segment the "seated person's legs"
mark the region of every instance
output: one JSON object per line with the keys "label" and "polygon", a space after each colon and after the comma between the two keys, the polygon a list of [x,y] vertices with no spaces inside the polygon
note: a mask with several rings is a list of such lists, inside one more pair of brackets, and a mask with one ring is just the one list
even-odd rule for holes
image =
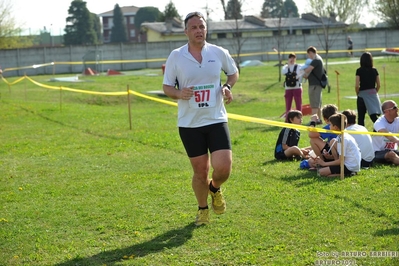
{"label": "seated person's legs", "polygon": [[324,148],[325,150],[326,143],[320,138],[310,138],[310,144],[313,151],[314,151],[317,156],[321,156],[322,155],[321,152]]}
{"label": "seated person's legs", "polygon": [[392,151],[388,151],[385,155],[385,159],[389,162],[396,164],[394,165],[399,165],[399,151],[395,150],[390,150]]}
{"label": "seated person's legs", "polygon": [[[320,176],[324,176],[337,175],[341,173],[340,165],[336,165],[332,166],[324,167],[319,170]],[[352,173],[345,165],[344,168],[344,175],[351,175]]]}
{"label": "seated person's legs", "polygon": [[289,158],[291,158],[295,156],[305,157],[304,156],[304,155],[299,147],[295,146],[291,146],[293,147],[290,147],[284,151],[285,156]]}

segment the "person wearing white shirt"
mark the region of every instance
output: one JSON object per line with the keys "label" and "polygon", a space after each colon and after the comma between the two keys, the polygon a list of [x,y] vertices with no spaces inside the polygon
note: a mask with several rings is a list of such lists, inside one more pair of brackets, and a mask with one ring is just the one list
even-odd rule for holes
{"label": "person wearing white shirt", "polygon": [[347,118],[347,123],[348,123],[346,128],[348,131],[365,132],[365,134],[354,134],[356,133],[350,134],[356,141],[360,149],[361,155],[361,168],[368,168],[372,166],[375,155],[371,136],[367,133],[368,131],[366,127],[356,124],[356,119],[357,117],[355,111],[349,109],[342,112]]}
{"label": "person wearing white shirt", "polygon": [[[399,138],[395,136],[376,136],[372,136],[373,145],[375,153],[375,161],[381,163],[392,163],[399,166],[399,153],[398,148]],[[374,129],[376,132],[389,133],[399,133],[399,128],[398,107],[396,103],[392,100],[386,100],[381,106],[383,116],[381,116],[375,121],[374,125]]]}
{"label": "person wearing white shirt", "polygon": [[296,54],[291,52],[288,56],[288,60],[287,64],[283,66],[281,72],[283,76],[289,74],[295,77],[295,81],[291,84],[287,84],[287,82],[284,82],[285,92],[284,96],[285,100],[285,104],[286,108],[285,113],[286,122],[289,123],[288,118],[288,114],[291,109],[293,100],[295,101],[295,106],[297,111],[302,111],[302,77],[300,77],[299,73],[302,66],[296,63]]}
{"label": "person wearing white shirt", "polygon": [[[226,209],[226,203],[220,187],[229,178],[232,167],[232,154],[230,137],[227,122],[227,114],[224,103],[229,104],[233,99],[232,88],[238,79],[238,70],[234,61],[226,49],[206,42],[207,31],[205,17],[199,12],[192,12],[187,15],[184,21],[185,27],[185,33],[188,38],[188,43],[172,51],[166,62],[163,84],[163,90],[167,96],[178,101],[178,122],[179,134],[193,168],[192,186],[198,205],[198,209],[195,222],[197,226],[209,223],[208,194],[211,195],[213,211],[217,214],[223,214]],[[226,82],[221,82],[221,70],[225,73],[227,78]],[[213,168],[210,179],[208,177],[211,167]]]}
{"label": "person wearing white shirt", "polygon": [[[340,157],[344,155],[344,175],[350,175],[356,173],[360,171],[361,157],[360,149],[357,144],[355,139],[350,135],[344,132],[344,152],[345,153],[341,154],[341,150],[342,140],[341,135],[337,137],[337,145],[332,147],[333,152],[334,160],[326,162],[319,157],[315,159],[316,164],[320,165],[322,168],[319,169],[320,176],[335,176],[341,174],[340,161],[341,163]],[[342,114],[335,114],[330,117],[329,120],[331,124],[331,130],[341,131],[341,120],[344,119],[344,127],[346,127],[346,116]]]}

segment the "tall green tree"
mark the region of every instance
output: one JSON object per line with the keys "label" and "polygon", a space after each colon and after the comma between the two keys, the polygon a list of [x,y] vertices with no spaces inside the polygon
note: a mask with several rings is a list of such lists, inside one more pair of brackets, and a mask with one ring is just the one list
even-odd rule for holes
{"label": "tall green tree", "polygon": [[161,13],[159,20],[161,21],[165,21],[168,19],[177,18],[181,19],[182,18],[178,12],[173,2],[171,0],[165,7],[165,9],[163,13]]}
{"label": "tall green tree", "polygon": [[278,18],[282,17],[283,13],[283,1],[281,0],[265,0],[262,7],[261,16],[263,18]]}
{"label": "tall green tree", "polygon": [[98,43],[102,43],[102,30],[100,18],[94,13],[91,13],[91,17],[93,22],[93,27],[95,32],[97,36]]}
{"label": "tall green tree", "polygon": [[293,0],[288,0],[284,1],[280,0],[265,0],[262,6],[261,17],[266,18],[277,18],[281,17],[285,18],[292,17],[299,17],[298,8]]}
{"label": "tall green tree", "polygon": [[161,15],[161,13],[158,8],[152,7],[143,7],[138,10],[135,17],[135,23],[136,29],[140,30],[141,24],[144,22],[155,22],[160,21]]}
{"label": "tall green tree", "polygon": [[97,44],[98,42],[96,33],[94,29],[93,20],[90,12],[86,6],[86,2],[79,0],[73,0],[68,10],[69,15],[66,19],[67,24],[65,28],[64,43],[66,45],[84,45]]}
{"label": "tall green tree", "polygon": [[113,11],[113,25],[111,31],[111,42],[114,43],[119,43],[126,42],[128,38],[127,37],[127,31],[124,16],[122,11],[118,4],[116,4]]}
{"label": "tall green tree", "polygon": [[296,4],[293,0],[285,0],[283,4],[282,17],[299,17],[298,8]]}
{"label": "tall green tree", "polygon": [[226,11],[226,15],[225,19],[241,19],[243,18],[241,9],[242,5],[241,1],[239,0],[229,0],[227,6]]}
{"label": "tall green tree", "polygon": [[374,9],[383,19],[390,27],[398,29],[399,27],[399,0],[376,0],[375,3]]}

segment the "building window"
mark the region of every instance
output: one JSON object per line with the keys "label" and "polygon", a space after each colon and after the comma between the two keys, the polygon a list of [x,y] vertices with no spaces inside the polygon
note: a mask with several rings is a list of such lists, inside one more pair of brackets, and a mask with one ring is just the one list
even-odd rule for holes
{"label": "building window", "polygon": [[287,35],[296,35],[296,30],[287,30]]}
{"label": "building window", "polygon": [[130,16],[132,17],[129,17],[129,22],[132,26],[134,23],[134,16]]}
{"label": "building window", "polygon": [[133,28],[131,31],[130,29],[130,37],[134,37],[133,38],[136,36],[135,31]]}
{"label": "building window", "polygon": [[303,36],[305,34],[311,34],[311,30],[309,29],[303,29],[302,32]]}
{"label": "building window", "polygon": [[233,38],[238,38],[242,37],[242,32],[233,32]]}
{"label": "building window", "polygon": [[218,39],[221,39],[226,38],[226,33],[218,33],[217,36]]}
{"label": "building window", "polygon": [[113,18],[108,18],[108,28],[110,28],[110,30],[113,26]]}
{"label": "building window", "polygon": [[281,35],[280,31],[273,31],[273,36],[277,36]]}

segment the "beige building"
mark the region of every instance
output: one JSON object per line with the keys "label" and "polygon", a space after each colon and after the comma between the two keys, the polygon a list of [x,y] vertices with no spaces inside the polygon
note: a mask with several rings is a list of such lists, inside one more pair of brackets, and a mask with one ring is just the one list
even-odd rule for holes
{"label": "beige building", "polygon": [[[254,37],[266,37],[282,35],[295,35],[318,34],[323,33],[324,29],[328,29],[329,34],[344,32],[348,25],[344,23],[335,21],[333,18],[320,18],[310,13],[302,14],[301,18],[274,18],[266,19],[255,16],[246,16],[242,19],[236,20],[212,21],[208,21],[208,39],[215,39],[232,38],[237,36],[245,38]],[[183,41],[187,39],[184,33],[184,22],[176,18],[166,22],[141,23],[141,33],[147,42],[179,41]]]}

